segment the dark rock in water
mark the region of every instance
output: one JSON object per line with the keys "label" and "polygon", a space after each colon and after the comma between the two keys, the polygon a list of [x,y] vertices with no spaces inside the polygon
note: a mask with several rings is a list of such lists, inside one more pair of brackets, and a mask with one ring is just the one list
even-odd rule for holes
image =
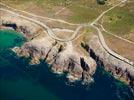
{"label": "dark rock in water", "polygon": [[10,27],[12,27],[15,31],[17,29],[17,25],[14,23],[3,23],[3,26]]}

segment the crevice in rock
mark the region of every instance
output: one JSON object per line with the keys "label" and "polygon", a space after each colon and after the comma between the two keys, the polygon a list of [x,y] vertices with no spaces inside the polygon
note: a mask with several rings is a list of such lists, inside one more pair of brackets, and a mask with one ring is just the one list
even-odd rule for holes
{"label": "crevice in rock", "polygon": [[59,54],[62,50],[63,52],[63,45],[60,45],[59,50],[58,48],[58,52]]}
{"label": "crevice in rock", "polygon": [[53,47],[57,45],[57,42],[54,42],[52,46],[48,51],[44,60],[46,60],[48,58],[49,54],[53,48]]}
{"label": "crevice in rock", "polygon": [[84,71],[89,71],[90,69],[89,65],[84,61],[84,58],[80,58],[80,60],[81,66]]}
{"label": "crevice in rock", "polygon": [[134,90],[134,77],[132,77],[132,75],[128,72],[127,68],[125,71],[121,69],[121,68],[114,65],[112,65],[107,62],[103,61],[103,59],[99,58],[100,57],[96,55],[93,49],[89,47],[86,43],[81,43],[81,45],[89,54],[96,62],[98,67],[102,67],[103,68],[107,71],[109,72],[115,77],[120,80],[125,81],[123,80],[127,81],[127,82],[132,89],[133,92]]}
{"label": "crevice in rock", "polygon": [[98,67],[99,66],[104,66],[103,62],[95,53],[92,49],[93,48],[88,47],[90,46],[85,43],[83,42],[82,41],[81,45],[89,54],[91,58],[93,58],[96,62]]}
{"label": "crevice in rock", "polygon": [[74,69],[75,65],[75,64],[74,60],[70,58],[69,60],[68,69],[69,70],[73,71],[72,70]]}

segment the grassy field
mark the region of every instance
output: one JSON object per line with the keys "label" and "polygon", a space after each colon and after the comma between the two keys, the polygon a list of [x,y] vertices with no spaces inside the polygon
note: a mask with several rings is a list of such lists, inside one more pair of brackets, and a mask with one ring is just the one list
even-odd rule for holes
{"label": "grassy field", "polygon": [[[109,2],[104,5],[101,5],[97,4],[96,0],[66,0],[69,1],[65,3],[65,0],[1,0],[1,2],[18,9],[24,10],[29,12],[34,13],[38,15],[61,19],[74,23],[86,23],[91,22],[95,19],[104,11],[111,7],[117,0],[106,0]],[[107,31],[132,41],[134,41],[134,2],[130,2],[125,5],[123,5],[114,9],[106,14],[99,22],[103,19],[103,23],[101,23]],[[134,45],[128,43],[104,32],[103,33],[103,34],[107,44],[111,49],[127,58],[133,60],[134,62],[134,55],[133,51],[134,49]],[[89,41],[90,37],[94,34],[92,33],[96,33],[94,29],[86,28],[83,32],[84,35],[81,35],[76,43],[78,42],[78,44],[80,40],[85,42]],[[54,14],[63,8],[65,8],[62,12],[57,15]],[[56,26],[53,22],[52,25]],[[111,2],[111,5],[107,5],[110,4]],[[134,0],[130,0],[132,1]]]}
{"label": "grassy field", "polygon": [[[107,6],[107,4],[103,5],[99,5],[96,0],[2,0],[0,1],[11,6],[18,9],[25,10],[29,12],[31,12],[39,15],[51,17],[62,19],[66,20],[67,21],[75,23],[85,23],[93,21],[99,14],[110,7],[111,6]],[[55,16],[54,14],[58,11],[62,9],[63,8],[65,8],[65,10],[58,15]],[[66,1],[68,2],[65,2]]]}
{"label": "grassy field", "polygon": [[[111,32],[111,33],[124,38],[134,42],[134,5],[133,7],[134,3],[134,2],[128,2],[124,5],[122,5],[113,9],[113,10],[104,15],[100,21],[99,19],[99,23],[102,24],[105,29],[109,32]],[[105,39],[106,43],[111,49],[124,57],[125,57],[133,61],[134,61],[134,55],[133,51],[134,49],[134,45],[120,39],[116,37],[106,33],[107,32],[102,32]],[[132,1],[134,0],[130,0]]]}
{"label": "grassy field", "polygon": [[102,24],[106,30],[112,33],[127,39],[133,41],[134,41],[134,2],[130,2],[125,5],[121,7],[117,7],[111,11],[106,14],[103,18],[102,20],[103,20]]}

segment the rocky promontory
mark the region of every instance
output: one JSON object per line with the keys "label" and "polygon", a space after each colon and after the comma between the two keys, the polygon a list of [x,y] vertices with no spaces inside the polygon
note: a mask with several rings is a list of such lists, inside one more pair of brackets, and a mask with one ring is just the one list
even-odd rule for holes
{"label": "rocky promontory", "polygon": [[105,70],[109,72],[116,78],[120,80],[129,85],[132,89],[134,92],[134,66],[130,64],[125,62],[125,61],[118,58],[112,55],[107,51],[105,50],[101,44],[99,39],[98,36],[93,36],[91,40],[88,42],[83,44],[86,51],[88,51],[91,57],[95,60],[98,65],[98,66],[102,66]]}
{"label": "rocky promontory", "polygon": [[43,60],[47,62],[50,66],[51,70],[55,73],[62,74],[60,73],[68,72],[67,77],[69,80],[70,81],[83,80],[84,83],[88,83],[88,82],[92,81],[92,76],[94,73],[96,68],[96,64],[94,60],[90,57],[84,56],[83,54],[79,54],[79,52],[75,51],[75,48],[73,48],[71,43],[62,43],[55,41],[48,37],[43,37],[38,39],[34,39],[31,41],[26,43],[21,47],[17,47],[13,48],[13,51],[17,53],[18,56],[22,57],[26,57],[26,58],[30,57],[31,59],[30,64],[39,64],[41,60]]}
{"label": "rocky promontory", "polygon": [[[23,57],[31,59],[30,60],[29,64],[33,65],[36,64],[40,64],[41,60],[48,63],[51,70],[55,73],[60,74],[67,73],[67,77],[71,83],[75,81],[80,80],[84,83],[89,83],[93,80],[93,76],[96,70],[96,67],[99,66],[103,67],[106,70],[110,72],[113,76],[122,81],[130,85],[133,90],[134,90],[134,66],[127,63],[113,55],[111,55],[108,51],[104,49],[97,34],[93,32],[88,32],[81,30],[77,37],[72,40],[64,41],[60,41],[60,39],[56,37],[56,33],[54,34],[50,34],[54,37],[50,36],[49,32],[51,33],[49,29],[48,31],[46,25],[45,28],[36,21],[32,20],[28,20],[18,15],[12,14],[8,12],[5,12],[1,11],[2,16],[0,20],[1,20],[1,29],[5,29],[6,28],[15,30],[22,33],[22,34],[29,40],[20,47],[15,47],[12,49],[19,57]],[[68,29],[62,29],[58,28],[58,30],[62,30],[62,32],[62,33],[63,34],[58,33],[59,32],[61,32],[61,31],[57,31],[58,37],[60,35],[66,36],[63,31],[68,31]],[[68,38],[72,32],[73,33],[78,32],[74,30],[69,30],[70,34],[69,33]],[[69,32],[64,32],[67,33]]]}

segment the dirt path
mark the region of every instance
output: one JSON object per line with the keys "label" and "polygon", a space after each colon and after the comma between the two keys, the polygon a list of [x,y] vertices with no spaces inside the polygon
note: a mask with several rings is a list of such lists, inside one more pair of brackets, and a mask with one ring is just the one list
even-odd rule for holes
{"label": "dirt path", "polygon": [[109,32],[106,30],[105,29],[102,24],[101,26],[100,24],[101,29],[108,34],[109,34],[115,37],[127,42],[133,45],[134,45],[134,42],[131,41],[127,39],[121,37],[110,32]]}
{"label": "dirt path", "polygon": [[101,17],[105,14],[113,9],[123,3],[127,1],[128,0],[124,0],[114,6],[105,11],[99,16],[96,18],[97,19],[93,21],[90,25],[98,31],[98,35],[100,42],[105,50],[111,55],[117,58],[122,61],[123,61],[128,64],[134,67],[134,62],[130,61],[127,59],[116,53],[109,48],[106,43],[102,34],[100,30],[96,25],[97,25],[97,21],[100,20]]}
{"label": "dirt path", "polygon": [[124,0],[114,6],[105,11],[98,16],[92,23],[84,24],[76,24],[70,23],[60,19],[55,19],[46,17],[38,16],[28,12],[20,10],[15,9],[4,4],[2,3],[0,3],[1,4],[11,9],[14,9],[14,10],[29,14],[36,17],[41,18],[45,18],[45,19],[47,18],[48,20],[62,22],[60,23],[65,23],[69,25],[78,25],[77,29],[74,31],[74,33],[70,38],[66,39],[61,39],[57,37],[56,36],[53,32],[51,28],[50,28],[45,24],[31,18],[29,18],[25,16],[19,14],[19,15],[16,13],[8,10],[2,9],[0,9],[0,10],[7,11],[13,14],[17,14],[16,15],[26,19],[30,21],[32,21],[44,27],[47,31],[49,36],[54,39],[60,41],[65,42],[69,42],[70,40],[70,42],[74,39],[75,39],[78,34],[79,30],[83,27],[87,26],[92,27],[98,31],[98,35],[100,42],[101,43],[103,48],[111,55],[127,63],[132,66],[134,66],[134,62],[132,62],[118,54],[113,51],[109,48],[105,42],[104,38],[99,28],[96,26],[95,25],[100,18],[102,18],[104,14],[105,14],[121,4],[127,1],[128,0]]}
{"label": "dirt path", "polygon": [[19,11],[33,16],[39,18],[47,19],[51,21],[55,21],[63,23],[70,25],[79,25],[81,24],[76,24],[70,23],[66,21],[59,19],[55,19],[47,17],[45,17],[33,14],[34,13],[31,13],[21,10],[16,9],[6,5],[6,4],[0,2],[0,5],[2,5],[12,10]]}

